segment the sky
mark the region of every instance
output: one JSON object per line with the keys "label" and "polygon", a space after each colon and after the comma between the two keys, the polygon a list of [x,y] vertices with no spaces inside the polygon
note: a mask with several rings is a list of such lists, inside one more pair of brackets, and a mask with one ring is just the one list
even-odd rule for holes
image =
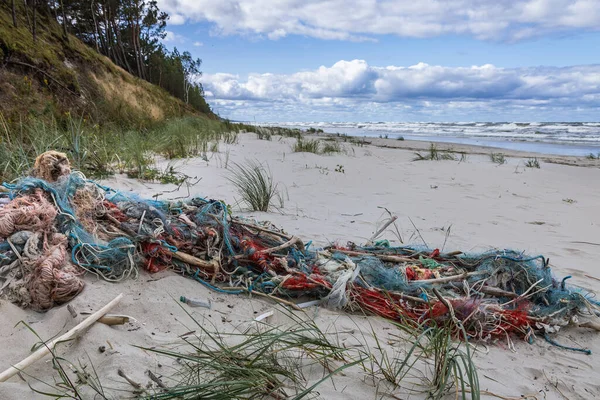
{"label": "sky", "polygon": [[381,121],[400,122],[516,121],[600,121],[600,0],[213,0],[158,0],[160,9],[170,14],[164,46],[190,51],[193,56],[203,60],[201,81],[208,102],[220,116],[239,121],[276,122],[342,121],[351,122]]}

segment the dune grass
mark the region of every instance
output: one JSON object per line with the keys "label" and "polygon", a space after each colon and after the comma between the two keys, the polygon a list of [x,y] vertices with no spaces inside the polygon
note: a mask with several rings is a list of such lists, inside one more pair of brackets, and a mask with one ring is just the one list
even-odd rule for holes
{"label": "dune grass", "polygon": [[267,167],[257,161],[248,161],[244,164],[239,164],[235,163],[232,165],[228,179],[235,187],[242,201],[253,211],[260,211],[267,212],[272,204],[272,201],[279,193],[277,184],[273,182],[272,174]]}
{"label": "dune grass", "polygon": [[442,151],[437,148],[436,144],[431,143],[429,148],[428,153],[422,154],[418,152],[415,153],[416,157],[412,161],[422,161],[429,160],[433,161],[446,160],[456,160],[456,156],[447,151]]}
{"label": "dune grass", "polygon": [[[346,362],[347,350],[331,343],[313,321],[306,321],[290,312],[283,311],[293,322],[288,326],[273,326],[259,322],[244,333],[224,333],[208,329],[206,324],[196,320],[188,313],[196,325],[194,333],[182,337],[182,342],[174,345],[173,349],[163,348],[141,348],[145,351],[176,362],[176,372],[165,380],[165,387],[153,391],[148,398],[157,399],[251,399],[267,398],[294,399],[299,400],[313,394],[313,390],[321,383],[342,370],[360,363],[362,359]],[[323,368],[324,378],[309,386],[303,377],[303,370],[319,365]]]}
{"label": "dune grass", "polygon": [[[36,156],[51,149],[66,153],[75,168],[92,177],[105,177],[117,173],[123,173],[143,179],[152,175],[156,157],[161,156],[167,159],[177,159],[201,156],[205,156],[207,152],[217,152],[219,142],[234,144],[238,142],[239,132],[258,131],[258,127],[198,117],[177,118],[156,124],[150,128],[136,130],[128,128],[119,129],[113,126],[107,127],[92,123],[85,118],[67,114],[62,121],[45,122],[38,120],[9,126],[0,113],[0,181],[11,181],[26,174],[32,167]],[[269,128],[261,127],[260,132],[266,137],[275,134],[295,135],[294,131],[281,128]]]}
{"label": "dune grass", "polygon": [[477,369],[473,361],[472,345],[466,340],[459,342],[454,342],[456,331],[463,339],[468,339],[462,326],[450,321],[441,324],[431,320],[427,320],[418,325],[400,322],[394,324],[400,332],[391,343],[393,350],[386,350],[374,329],[372,334],[376,344],[374,348],[363,349],[363,370],[376,382],[385,382],[391,391],[400,388],[416,394],[426,394],[426,398],[438,400],[450,395],[454,398],[465,400],[480,400],[480,390]]}
{"label": "dune grass", "polygon": [[336,153],[345,153],[346,151],[342,146],[337,140],[333,138],[323,139],[324,140],[314,139],[298,138],[296,142],[292,147],[293,152],[305,152],[309,153],[318,154],[328,155]]}
{"label": "dune grass", "polygon": [[529,158],[525,164],[525,167],[530,168],[535,168],[540,169],[540,164],[537,158]]}
{"label": "dune grass", "polygon": [[492,152],[491,154],[490,152],[490,160],[494,163],[501,165],[507,163],[505,155],[502,153],[496,153]]}
{"label": "dune grass", "polygon": [[321,143],[319,140],[307,139],[299,138],[293,146],[293,152],[305,152],[309,153],[320,154]]}

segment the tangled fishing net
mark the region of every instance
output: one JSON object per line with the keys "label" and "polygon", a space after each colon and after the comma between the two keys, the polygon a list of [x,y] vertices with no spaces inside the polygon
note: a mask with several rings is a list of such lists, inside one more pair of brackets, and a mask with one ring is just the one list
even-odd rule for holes
{"label": "tangled fishing net", "polygon": [[553,276],[547,260],[542,256],[531,257],[511,250],[495,251],[480,254],[448,253],[417,247],[392,247],[385,241],[363,246],[352,243],[312,250],[299,239],[291,236],[267,222],[252,221],[232,216],[224,202],[199,197],[186,201],[157,201],[115,191],[87,179],[79,172],[72,173],[57,152],[39,158],[33,176],[5,186],[11,192],[0,196],[0,280],[2,295],[23,306],[43,310],[71,299],[83,290],[82,274],[89,272],[111,282],[137,276],[139,267],[151,273],[169,268],[219,292],[235,294],[258,292],[276,299],[310,298],[328,307],[373,313],[386,318],[422,326],[452,322],[471,339],[486,341],[494,338],[518,336],[530,341],[538,334],[547,335],[584,317],[597,318],[599,305],[591,294],[569,286]]}

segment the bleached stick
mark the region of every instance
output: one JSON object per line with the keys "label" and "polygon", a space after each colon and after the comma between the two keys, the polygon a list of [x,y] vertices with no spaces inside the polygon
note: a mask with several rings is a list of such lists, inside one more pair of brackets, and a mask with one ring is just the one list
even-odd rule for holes
{"label": "bleached stick", "polygon": [[389,220],[377,231],[376,231],[366,244],[367,245],[368,245],[372,244],[374,240],[386,230],[390,225],[396,221],[398,217],[394,216]]}
{"label": "bleached stick", "polygon": [[58,343],[66,341],[78,336],[80,334],[99,319],[110,311],[113,307],[117,305],[124,295],[121,293],[113,300],[63,335],[55,339],[41,347],[35,352],[20,362],[12,366],[0,374],[0,382],[3,382],[9,379],[16,374],[42,358],[51,352]]}

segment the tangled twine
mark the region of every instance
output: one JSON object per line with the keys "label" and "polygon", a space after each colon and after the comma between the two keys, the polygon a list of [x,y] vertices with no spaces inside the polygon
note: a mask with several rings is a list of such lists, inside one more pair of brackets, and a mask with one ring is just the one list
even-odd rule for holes
{"label": "tangled twine", "polygon": [[50,150],[38,156],[35,161],[32,173],[34,177],[46,180],[48,182],[56,182],[61,176],[65,176],[71,174],[71,167],[66,154],[52,150]]}
{"label": "tangled twine", "polygon": [[[33,273],[31,274],[27,285],[31,299],[32,308],[40,311],[50,309],[56,304],[60,304],[69,301],[80,293],[84,287],[84,283],[80,278],[82,272],[77,270],[71,263],[67,261],[67,239],[64,235],[58,234],[54,234],[48,242],[43,244],[43,249],[35,255],[31,254],[30,262],[34,263]],[[35,234],[29,241],[39,241],[39,235]]]}
{"label": "tangled twine", "polygon": [[49,202],[41,189],[36,189],[33,193],[21,196],[16,198],[0,209],[0,236],[5,237],[9,236],[15,232],[24,230],[49,232],[52,229],[54,221],[57,215],[57,211],[53,204]]}

